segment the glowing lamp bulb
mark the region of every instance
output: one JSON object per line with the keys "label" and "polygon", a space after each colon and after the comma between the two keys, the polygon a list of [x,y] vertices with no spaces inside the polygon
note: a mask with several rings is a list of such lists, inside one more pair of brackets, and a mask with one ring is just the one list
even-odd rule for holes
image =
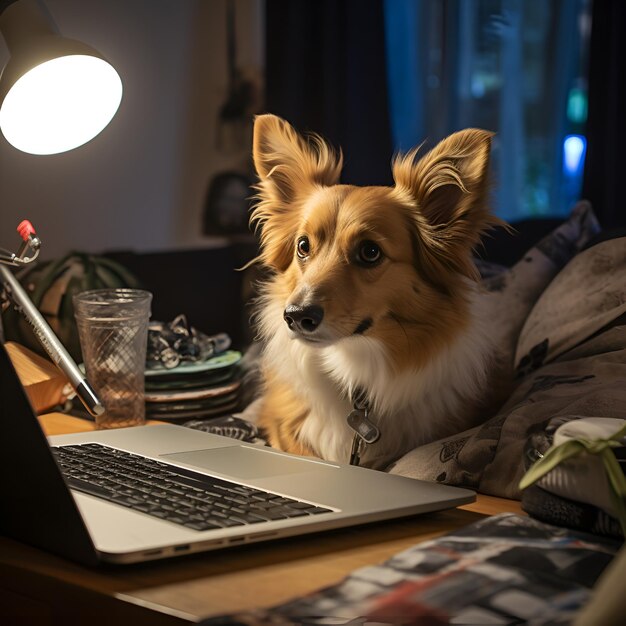
{"label": "glowing lamp bulb", "polygon": [[122,82],[116,70],[106,61],[98,57],[80,54],[73,54],[52,59],[36,66],[19,78],[7,94],[0,109],[0,127],[7,141],[17,148],[28,153],[41,155],[58,153],[73,149],[89,141],[104,129],[117,111],[122,97]]}

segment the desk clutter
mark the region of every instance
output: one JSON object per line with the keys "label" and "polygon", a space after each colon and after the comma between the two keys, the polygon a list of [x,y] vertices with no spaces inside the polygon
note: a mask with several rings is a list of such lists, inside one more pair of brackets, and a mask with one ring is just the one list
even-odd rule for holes
{"label": "desk clutter", "polygon": [[233,410],[237,407],[240,382],[236,366],[242,355],[235,350],[229,350],[206,361],[193,366],[181,365],[171,371],[163,372],[151,370],[146,371],[145,389],[146,417],[157,419],[175,419],[208,417]]}
{"label": "desk clutter", "polygon": [[[241,408],[243,389],[242,353],[231,348],[231,338],[223,332],[209,337],[189,325],[184,315],[180,315],[170,322],[153,321],[149,323],[144,385],[145,419],[170,422],[200,430],[251,442],[259,441],[255,425],[230,415]],[[60,410],[80,418],[93,419],[74,396]],[[44,408],[50,410],[54,407],[48,402]],[[55,368],[49,363],[50,370],[56,372]],[[45,362],[43,358],[31,355]],[[84,372],[84,364],[79,366]]]}
{"label": "desk clutter", "polygon": [[[231,337],[226,333],[211,329],[216,334],[206,334],[190,325],[185,314],[180,314],[169,321],[149,321],[145,374],[145,418],[182,423],[193,419],[193,427],[205,429],[204,420],[230,414],[239,408],[241,388],[241,353],[231,347]],[[17,277],[33,302],[74,360],[80,364],[83,358],[72,299],[76,294],[95,289],[146,288],[137,277],[122,264],[107,258],[80,252],[72,252],[57,259],[36,263],[18,272]],[[43,347],[20,312],[10,307],[3,310],[0,334],[3,326],[6,340],[12,341],[21,354],[27,351],[30,361],[25,380],[36,412],[41,413],[60,406],[74,415],[91,419],[79,401],[65,401],[71,389],[64,390],[67,381],[62,373],[50,363]],[[47,367],[43,382],[40,373],[43,362]],[[47,393],[34,395],[36,389]]]}
{"label": "desk clutter", "polygon": [[238,408],[241,382],[239,366],[242,356],[241,352],[231,349],[231,339],[225,332],[209,336],[192,327],[183,314],[168,323],[153,321],[149,323],[145,378],[146,419],[179,421],[192,418],[196,420],[225,414]]}

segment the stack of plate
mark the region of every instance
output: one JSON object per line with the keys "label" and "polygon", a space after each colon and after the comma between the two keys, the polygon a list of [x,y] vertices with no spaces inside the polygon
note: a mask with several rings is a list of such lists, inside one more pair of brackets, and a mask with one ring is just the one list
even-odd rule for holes
{"label": "stack of plate", "polygon": [[241,359],[241,352],[228,350],[202,362],[184,362],[174,368],[147,369],[145,373],[145,385],[146,417],[151,419],[170,420],[211,417],[231,412],[237,408],[240,383],[238,363]]}

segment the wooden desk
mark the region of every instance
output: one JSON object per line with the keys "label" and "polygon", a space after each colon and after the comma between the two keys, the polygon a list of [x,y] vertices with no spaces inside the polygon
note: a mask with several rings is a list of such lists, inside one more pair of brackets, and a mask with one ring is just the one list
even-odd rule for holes
{"label": "wooden desk", "polygon": [[[414,544],[466,525],[485,516],[507,511],[520,512],[519,502],[479,495],[476,503],[457,509],[395,521],[332,531],[302,538],[290,538],[267,543],[189,556],[177,560],[123,567],[109,567],[92,570],[0,536],[0,622],[13,624],[69,624],[74,617],[78,623],[118,623],[175,624],[195,622],[209,616],[274,605],[337,582],[358,567],[378,563]],[[93,429],[93,424],[60,414],[50,414],[40,419],[46,433],[50,435]],[[11,621],[1,620],[3,616],[11,617]]]}

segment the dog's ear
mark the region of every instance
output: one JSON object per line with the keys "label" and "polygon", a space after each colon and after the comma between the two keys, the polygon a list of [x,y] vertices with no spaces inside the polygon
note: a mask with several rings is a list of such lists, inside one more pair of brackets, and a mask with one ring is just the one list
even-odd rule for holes
{"label": "dog's ear", "polygon": [[418,254],[424,258],[426,268],[436,265],[436,271],[449,270],[471,277],[477,277],[471,250],[480,242],[481,233],[502,222],[490,213],[488,206],[489,184],[489,161],[492,132],[476,129],[467,129],[453,134],[446,138],[416,162],[417,149],[394,160],[393,173],[397,189],[402,193],[409,193],[414,209],[413,216],[416,221],[419,241]]}
{"label": "dog's ear", "polygon": [[277,116],[267,114],[257,116],[254,123],[253,142],[253,158],[256,170],[261,182],[261,191],[285,202],[291,202],[302,192],[315,185],[327,186],[337,184],[341,170],[341,156],[336,154],[325,141],[315,134],[306,139],[297,133],[291,125]]}
{"label": "dog's ear", "polygon": [[304,199],[315,187],[332,185],[338,182],[342,165],[341,155],[335,153],[327,143],[315,134],[305,138],[298,134],[290,124],[275,115],[261,115],[255,118],[253,137],[253,160],[259,177],[257,203],[250,220],[261,230],[261,260],[268,265],[282,271],[289,265],[293,257],[295,232],[300,219],[300,209]]}

